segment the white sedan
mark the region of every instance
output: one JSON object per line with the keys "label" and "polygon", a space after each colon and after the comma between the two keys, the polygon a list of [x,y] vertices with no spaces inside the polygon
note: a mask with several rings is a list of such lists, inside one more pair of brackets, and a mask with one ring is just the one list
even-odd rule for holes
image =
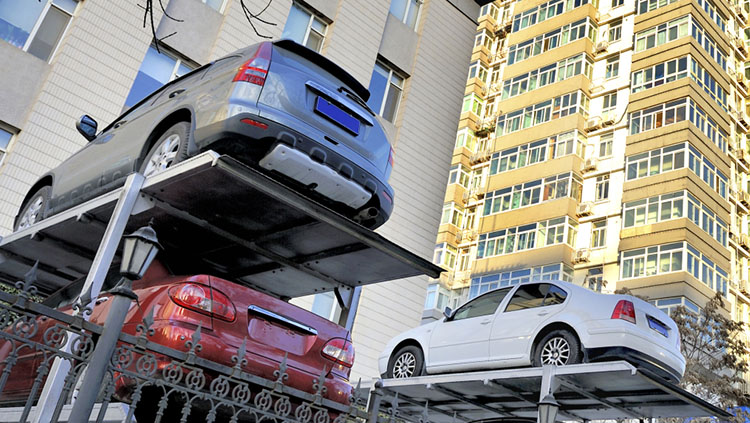
{"label": "white sedan", "polygon": [[446,308],[446,318],[404,332],[390,341],[379,358],[379,370],[384,378],[402,378],[449,372],[549,364],[562,365],[601,360],[626,360],[674,382],[680,381],[685,369],[685,359],[680,351],[680,336],[675,322],[666,314],[651,304],[632,296],[601,294],[570,283],[558,281],[536,281],[493,290],[471,300],[452,313]]}

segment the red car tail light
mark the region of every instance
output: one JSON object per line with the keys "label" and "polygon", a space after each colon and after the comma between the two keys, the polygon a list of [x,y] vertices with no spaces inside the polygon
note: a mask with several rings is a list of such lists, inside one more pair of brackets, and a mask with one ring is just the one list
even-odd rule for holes
{"label": "red car tail light", "polygon": [[611,319],[622,319],[634,324],[636,323],[636,318],[635,313],[634,306],[632,302],[627,300],[620,300],[615,307],[612,314]]}
{"label": "red car tail light", "polygon": [[272,45],[270,42],[264,42],[259,47],[251,58],[244,64],[240,67],[233,80],[234,82],[241,81],[248,82],[256,85],[263,86],[271,63]]}
{"label": "red car tail light", "polygon": [[352,343],[342,338],[334,338],[327,342],[323,348],[322,353],[324,357],[344,366],[350,368],[353,366],[355,353],[354,352],[354,348]]}
{"label": "red car tail light", "polygon": [[228,297],[224,294],[207,286],[194,283],[185,283],[174,286],[169,289],[169,296],[179,306],[224,320],[229,321],[234,321],[236,314],[235,307]]}

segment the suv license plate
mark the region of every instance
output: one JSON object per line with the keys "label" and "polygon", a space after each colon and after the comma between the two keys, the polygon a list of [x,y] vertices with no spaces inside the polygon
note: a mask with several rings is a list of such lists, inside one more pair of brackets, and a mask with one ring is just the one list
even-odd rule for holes
{"label": "suv license plate", "polygon": [[361,122],[356,118],[334,104],[321,97],[317,97],[315,105],[315,111],[328,119],[334,123],[355,135],[356,137],[359,133]]}

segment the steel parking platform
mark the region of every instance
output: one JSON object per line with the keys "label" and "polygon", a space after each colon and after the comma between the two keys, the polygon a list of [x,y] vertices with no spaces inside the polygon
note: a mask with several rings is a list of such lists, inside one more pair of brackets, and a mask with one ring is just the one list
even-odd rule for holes
{"label": "steel parking platform", "polygon": [[[144,181],[132,212],[123,231],[131,231],[152,221],[164,250],[162,255],[175,274],[207,273],[233,280],[282,298],[290,298],[334,290],[343,297],[355,287],[422,274],[437,278],[442,269],[373,232],[322,206],[263,174],[229,157],[207,152],[183,162]],[[12,234],[0,240],[0,280],[11,283],[21,279],[35,261],[39,261],[37,288],[45,295],[88,274],[119,197],[123,194],[124,187],[44,220],[24,230]]]}
{"label": "steel parking platform", "polygon": [[710,416],[725,420],[730,414],[675,385],[623,361],[581,364],[558,367],[526,368],[424,376],[412,378],[374,380],[360,390],[369,396],[369,417],[379,413],[412,421],[428,421],[434,423],[468,422],[496,418],[536,418],[538,401],[551,393],[559,404],[558,421],[577,421],[674,417],[697,417]]}

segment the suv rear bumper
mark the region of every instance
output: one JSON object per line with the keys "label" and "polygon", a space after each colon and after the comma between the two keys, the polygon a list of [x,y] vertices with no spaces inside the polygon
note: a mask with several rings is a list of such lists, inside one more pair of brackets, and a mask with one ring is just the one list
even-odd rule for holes
{"label": "suv rear bumper", "polygon": [[393,191],[390,186],[328,147],[287,127],[252,113],[241,113],[222,121],[197,129],[195,133],[195,143],[199,151],[214,150],[221,154],[227,154],[246,164],[259,167],[258,162],[280,144],[284,144],[306,155],[313,161],[324,165],[334,171],[343,179],[354,183],[372,194],[372,198],[362,207],[354,209],[341,202],[316,193],[303,183],[280,173],[264,170],[279,177],[290,185],[296,185],[335,210],[350,217],[355,217],[358,213],[372,208],[376,210],[378,215],[360,223],[372,229],[384,224],[393,210]]}

